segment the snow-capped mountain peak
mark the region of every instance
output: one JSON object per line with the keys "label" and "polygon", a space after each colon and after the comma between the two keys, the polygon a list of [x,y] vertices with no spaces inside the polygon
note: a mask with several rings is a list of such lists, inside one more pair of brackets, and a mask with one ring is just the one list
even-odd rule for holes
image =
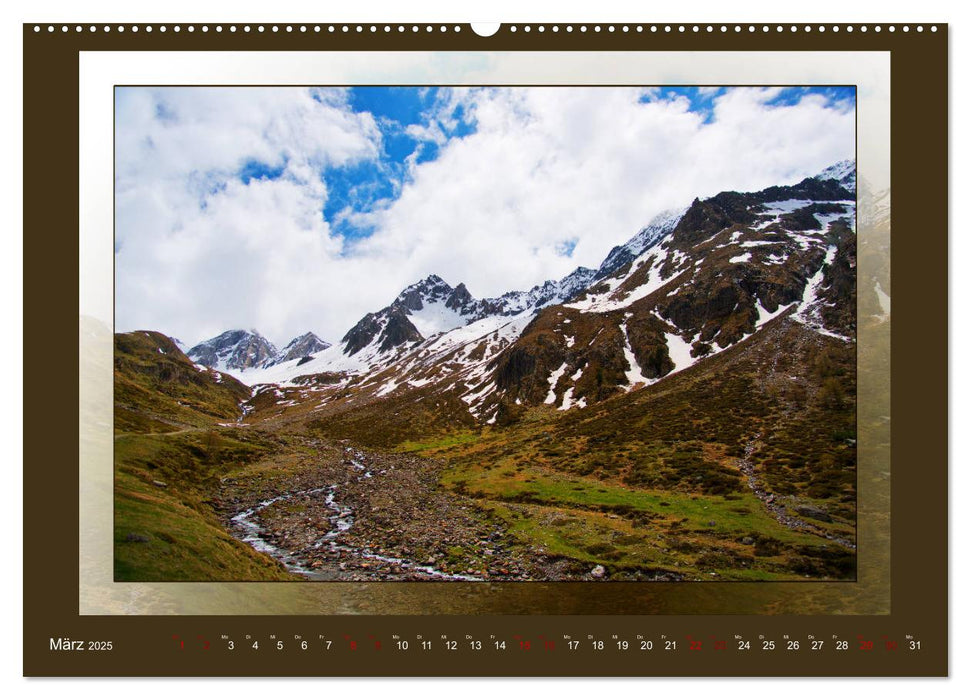
{"label": "snow-capped mountain peak", "polygon": [[322,340],[312,332],[308,332],[293,339],[273,358],[264,364],[264,368],[296,359],[301,359],[311,357],[318,353],[332,346],[331,344]]}
{"label": "snow-capped mountain peak", "polygon": [[248,330],[234,329],[204,341],[185,351],[187,356],[197,363],[222,372],[227,372],[239,376],[243,373],[313,356],[332,346],[311,332],[306,333],[293,339],[280,351],[255,329]]}
{"label": "snow-capped mountain peak", "polygon": [[220,371],[235,370],[244,370],[260,366],[277,355],[276,347],[254,329],[249,331],[237,329],[228,331],[208,340],[204,341],[189,349],[186,354],[196,362]]}
{"label": "snow-capped mountain peak", "polygon": [[433,274],[405,288],[387,308],[365,315],[342,339],[343,352],[349,356],[356,356],[367,348],[372,349],[363,355],[384,356],[391,350],[420,342],[491,317],[512,317],[568,300],[585,289],[595,279],[596,271],[581,267],[559,280],[549,280],[526,291],[508,292],[499,297],[476,299],[462,283],[453,288],[438,275]]}
{"label": "snow-capped mountain peak", "polygon": [[605,259],[596,273],[596,279],[604,278],[638,257],[661,240],[676,227],[689,207],[685,206],[680,208],[665,210],[657,215],[642,229],[624,244],[613,248]]}
{"label": "snow-capped mountain peak", "polygon": [[433,274],[420,281],[406,287],[398,296],[392,304],[396,304],[412,310],[421,310],[425,303],[445,300],[454,289],[438,275]]}
{"label": "snow-capped mountain peak", "polygon": [[846,189],[852,193],[856,193],[856,162],[853,160],[844,160],[831,165],[815,176],[815,180],[826,180],[830,179],[835,180]]}

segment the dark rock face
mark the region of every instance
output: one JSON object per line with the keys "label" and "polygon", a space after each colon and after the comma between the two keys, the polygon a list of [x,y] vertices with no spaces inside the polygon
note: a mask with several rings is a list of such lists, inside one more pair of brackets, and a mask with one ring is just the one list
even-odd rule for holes
{"label": "dark rock face", "polygon": [[705,240],[734,224],[750,225],[755,217],[749,207],[757,201],[754,197],[734,192],[724,192],[704,201],[696,199],[679,222],[673,234],[675,245],[690,246]]}
{"label": "dark rock face", "polygon": [[856,302],[857,286],[856,282],[857,242],[855,233],[845,226],[834,226],[834,237],[836,245],[836,254],[831,265],[827,266],[824,272],[823,287],[819,296],[824,303],[822,317],[827,326],[850,338],[856,335]]}
{"label": "dark rock face", "polygon": [[379,350],[385,352],[408,342],[419,342],[424,339],[420,333],[410,321],[402,309],[393,309],[388,315],[388,320],[380,336],[381,344]]}
{"label": "dark rock face", "polygon": [[[582,373],[575,383],[573,397],[577,399],[586,399],[591,403],[604,400],[618,393],[619,387],[625,383],[628,364],[624,355],[623,338],[618,330],[611,329],[597,335],[593,342],[582,351],[574,362],[583,368]],[[573,368],[564,375],[572,376]]]}
{"label": "dark rock face", "polygon": [[185,353],[196,362],[211,367],[217,367],[221,363],[225,368],[242,370],[261,366],[277,355],[276,348],[256,331],[232,330],[196,345]]}
{"label": "dark rock face", "polygon": [[839,182],[833,179],[806,178],[798,184],[791,186],[772,186],[753,195],[760,202],[781,201],[792,199],[806,199],[816,201],[851,200],[855,199],[855,191],[850,191]]}
{"label": "dark rock face", "polygon": [[241,330],[231,330],[223,333],[216,337],[203,342],[189,349],[187,355],[198,363],[208,366],[215,366],[219,361],[219,354],[220,350],[234,346],[249,334],[245,331]]}
{"label": "dark rock face", "polygon": [[236,367],[240,369],[246,369],[260,365],[277,353],[275,347],[259,334],[253,334],[238,344],[227,365],[229,367]]}
{"label": "dark rock face", "polygon": [[754,222],[755,216],[751,209],[758,200],[751,195],[734,192],[723,192],[707,200],[695,200],[679,223],[674,234],[674,239],[680,242],[693,243],[706,239],[721,230],[734,225],[746,226]]}
{"label": "dark rock face", "polygon": [[845,206],[829,202],[817,202],[808,206],[801,208],[781,217],[781,224],[790,231],[801,231],[818,230],[822,225],[815,215],[846,214],[847,210]]}
{"label": "dark rock face", "polygon": [[369,313],[362,318],[357,324],[348,331],[342,339],[345,354],[351,356],[368,346],[382,329],[382,325],[373,313]]}
{"label": "dark rock face", "polygon": [[424,280],[410,286],[403,290],[392,304],[390,308],[394,307],[416,311],[423,309],[427,302],[446,300],[454,291],[446,282],[436,275],[430,275]]}
{"label": "dark rock face", "polygon": [[537,365],[536,359],[528,348],[517,347],[508,353],[504,354],[496,366],[495,377],[496,382],[499,387],[507,390],[519,388],[525,378],[533,376]]}
{"label": "dark rock face", "polygon": [[636,359],[640,366],[642,375],[650,379],[654,379],[664,376],[674,369],[674,364],[669,356],[663,326],[654,316],[647,317],[635,315],[627,321],[627,336]]}
{"label": "dark rock face", "polygon": [[475,301],[463,283],[461,283],[451,291],[446,301],[446,307],[453,310],[460,311],[470,306]]}
{"label": "dark rock face", "polygon": [[427,303],[442,302],[455,296],[455,291],[438,276],[432,275],[424,280],[408,287],[400,293],[392,304],[377,312],[365,315],[342,339],[345,354],[351,356],[371,345],[377,343],[379,352],[386,352],[406,343],[423,341],[424,338],[408,317],[414,312],[422,311]]}
{"label": "dark rock face", "polygon": [[[659,300],[657,309],[660,315],[681,330],[692,334],[701,333],[700,340],[705,343],[717,342],[722,348],[736,342],[744,335],[754,332],[757,315],[755,308],[756,301],[771,313],[800,299],[807,280],[798,270],[780,264],[767,270],[757,265],[736,266],[729,271],[719,265],[706,266],[702,264],[695,276],[693,283],[682,288],[678,294]],[[821,262],[823,254],[817,253],[812,256],[816,261],[816,269]]]}

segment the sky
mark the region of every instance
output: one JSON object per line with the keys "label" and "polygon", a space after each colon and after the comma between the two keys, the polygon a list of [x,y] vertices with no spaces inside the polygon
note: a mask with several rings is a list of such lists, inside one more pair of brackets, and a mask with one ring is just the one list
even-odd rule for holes
{"label": "sky", "polygon": [[279,347],[309,330],[333,344],[366,313],[385,307],[405,286],[435,273],[454,286],[463,281],[475,297],[494,296],[562,277],[579,266],[596,268],[614,245],[622,244],[659,213],[726,190],[747,191],[798,181],[855,154],[855,88],[774,88],[660,87],[437,88],[433,87],[279,88],[115,88],[115,330],[157,329],[190,345],[233,328],[255,328]]}

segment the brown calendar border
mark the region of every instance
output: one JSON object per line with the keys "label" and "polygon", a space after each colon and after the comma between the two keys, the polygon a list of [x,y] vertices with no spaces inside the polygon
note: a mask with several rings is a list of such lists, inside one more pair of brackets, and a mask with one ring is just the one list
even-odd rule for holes
{"label": "brown calendar border", "polygon": [[[42,25],[24,24],[24,374],[31,390],[24,397],[24,675],[665,675],[869,675],[947,675],[948,523],[947,479],[948,29],[947,25],[869,25],[795,25],[736,25],[674,24],[573,24],[574,32],[548,25],[504,25],[493,37],[478,37],[468,25],[405,25],[406,32],[384,32],[382,25],[285,24],[218,25],[182,24],[179,32],[141,25],[109,25]],[[77,387],[43,371],[54,361],[64,367],[63,331],[78,321],[78,250],[71,233],[78,230],[78,72],[80,51],[313,51],[548,51],[889,51],[891,59],[891,159],[894,227],[892,264],[895,332],[891,337],[893,422],[890,431],[896,468],[892,484],[891,613],[877,616],[362,616],[358,617],[78,616],[79,571],[75,557],[59,555],[59,576],[50,576],[51,543],[72,542],[78,524],[78,439],[51,441],[45,430],[48,408],[44,398],[55,393],[77,406]],[[344,635],[451,634],[625,633],[781,635],[792,631],[871,636],[917,634],[925,643],[922,653],[905,657],[884,653],[848,658],[825,656],[808,665],[800,655],[775,655],[767,665],[763,657],[705,656],[703,664],[685,654],[634,664],[618,656],[486,657],[454,656],[445,661],[439,653],[404,657],[342,654],[337,662],[306,663],[291,655],[258,664],[243,656],[173,655],[172,635],[324,633]],[[111,652],[50,652],[51,637],[114,641]],[[57,163],[58,180],[50,181],[51,163]]]}

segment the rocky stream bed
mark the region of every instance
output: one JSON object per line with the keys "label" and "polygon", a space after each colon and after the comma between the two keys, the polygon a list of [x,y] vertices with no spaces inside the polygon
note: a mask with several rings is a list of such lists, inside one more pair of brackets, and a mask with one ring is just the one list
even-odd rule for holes
{"label": "rocky stream bed", "polygon": [[513,546],[502,525],[462,496],[437,489],[439,464],[411,456],[367,453],[348,445],[326,446],[311,440],[319,455],[309,467],[271,479],[224,479],[217,502],[230,531],[241,540],[276,559],[291,572],[311,580],[362,581],[436,581],[526,580],[544,577],[549,562],[541,558],[532,559]]}

